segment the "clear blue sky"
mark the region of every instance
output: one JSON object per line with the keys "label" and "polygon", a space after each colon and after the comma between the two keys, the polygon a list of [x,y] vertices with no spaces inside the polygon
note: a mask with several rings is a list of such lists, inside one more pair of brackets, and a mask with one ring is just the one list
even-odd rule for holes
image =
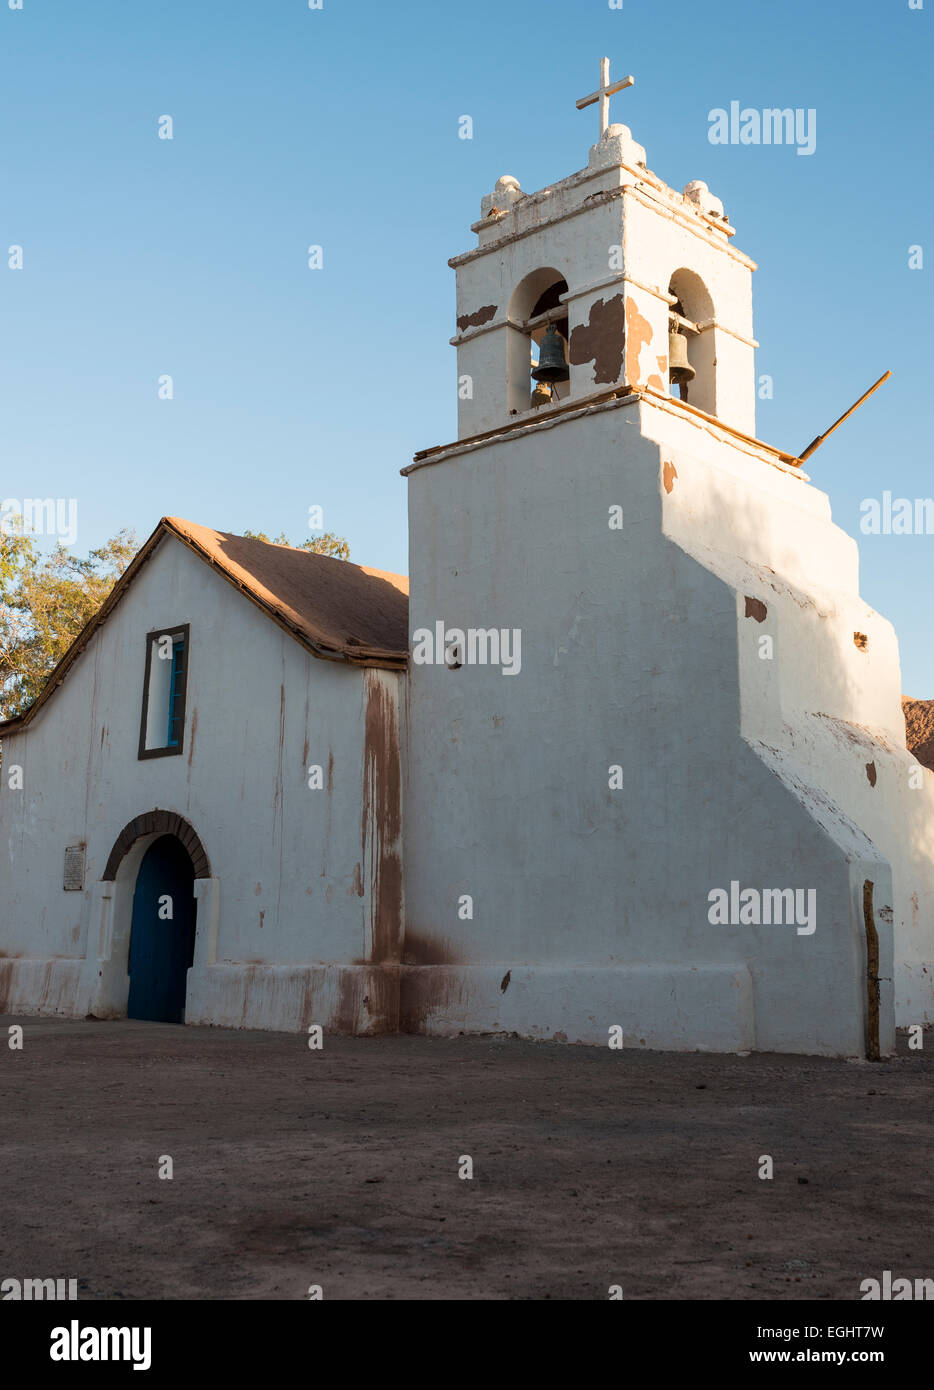
{"label": "clear blue sky", "polygon": [[[789,0],[773,6],[745,0],[626,0],[621,11],[602,0],[382,0],[326,0],[320,12],[297,0],[27,0],[21,12],[0,0],[0,359],[0,495],[77,497],[81,552],[128,524],[143,538],[166,512],[236,532],[248,527],[304,537],[309,505],[323,505],[326,525],[350,539],[353,560],[399,571],[407,569],[405,485],[398,472],[416,450],[455,437],[454,280],[446,258],[470,247],[481,197],[506,172],[530,192],[585,166],[597,116],[573,103],[596,85],[600,55],[609,54],[614,76],[634,72],[637,86],[613,99],[613,112],[646,147],[648,166],[676,188],[702,177],[724,201],[741,247],[760,264],[754,279],[759,371],[774,376],[774,400],[759,402],[759,436],[786,449],[801,449],[889,366],[896,376],[815,455],[810,470],[844,529],[857,536],[862,498],[934,496],[930,441],[932,268],[908,269],[909,245],[932,255],[930,28],[934,6],[914,12],[905,0]],[[930,633],[934,536],[860,537],[863,596],[897,624],[906,693],[934,697],[934,647]],[[817,109],[817,152],[805,158],[786,147],[710,145],[707,111],[730,104]],[[24,270],[7,270],[6,246],[24,246]],[[157,400],[157,377],[172,374],[176,399]],[[324,270],[307,269],[308,244],[324,246]],[[173,116],[174,141],[157,140],[157,118]],[[474,140],[458,139],[460,115],[473,116]]]}

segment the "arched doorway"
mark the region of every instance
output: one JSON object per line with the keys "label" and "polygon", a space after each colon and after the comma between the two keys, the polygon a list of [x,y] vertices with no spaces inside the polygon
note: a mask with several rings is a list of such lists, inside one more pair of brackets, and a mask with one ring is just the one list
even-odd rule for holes
{"label": "arched doorway", "polygon": [[150,844],[139,865],[134,891],[128,963],[129,989],[127,1017],[175,1023],[183,1023],[188,972],[194,956],[196,906],[193,894],[195,873],[190,855],[182,841],[172,834],[163,834]]}

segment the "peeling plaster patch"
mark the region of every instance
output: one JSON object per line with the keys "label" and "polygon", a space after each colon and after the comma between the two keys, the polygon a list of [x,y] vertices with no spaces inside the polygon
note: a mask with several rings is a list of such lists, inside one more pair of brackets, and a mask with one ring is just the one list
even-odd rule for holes
{"label": "peeling plaster patch", "polygon": [[668,367],[668,359],[666,355],[661,355],[656,357],[659,373],[663,376],[667,373]]}
{"label": "peeling plaster patch", "polygon": [[868,650],[868,637],[866,634],[858,632],[854,632],[853,637],[854,643],[859,650],[864,652]]}
{"label": "peeling plaster patch", "polygon": [[557,667],[562,664],[564,659],[572,654],[579,654],[585,633],[583,629],[588,620],[580,610],[586,598],[583,591],[574,596],[572,606],[566,613],[560,626],[564,632],[563,643],[556,646],[553,665]]}
{"label": "peeling plaster patch", "polygon": [[488,322],[496,315],[498,305],[486,305],[470,314],[460,316],[456,319],[458,330],[462,332],[470,328],[482,326]]}
{"label": "peeling plaster patch", "polygon": [[507,971],[501,982],[500,988],[504,994],[507,989],[511,979],[511,970],[507,970]]}
{"label": "peeling plaster patch", "polygon": [[[789,598],[803,610],[813,610],[822,619],[836,617],[836,609],[832,607],[823,608],[811,597],[803,593],[793,585],[777,582],[774,577],[770,582],[770,586],[775,593]],[[761,575],[775,575],[769,567],[757,565],[755,570]]]}
{"label": "peeling plaster patch", "polygon": [[822,712],[817,712],[816,717],[822,720],[832,731],[834,735],[870,753],[880,746],[890,752],[895,750],[889,740],[876,730],[871,731],[864,726],[840,719]]}
{"label": "peeling plaster patch", "polygon": [[764,602],[756,598],[750,596],[746,596],[745,601],[745,618],[753,617],[757,622],[762,623],[765,619],[767,615],[767,607]]}
{"label": "peeling plaster patch", "polygon": [[664,464],[663,475],[664,490],[669,494],[673,491],[674,481],[678,476],[675,466],[670,462],[666,461]]}
{"label": "peeling plaster patch", "polygon": [[593,361],[594,384],[612,384],[620,380],[627,329],[628,307],[624,308],[622,295],[617,295],[605,302],[602,298],[595,301],[591,307],[588,323],[576,325],[571,332],[569,347],[569,363],[580,367]]}
{"label": "peeling plaster patch", "polygon": [[877,780],[877,770],[874,762],[870,762],[866,764],[866,771],[867,777],[871,786],[875,787]]}
{"label": "peeling plaster patch", "polygon": [[640,372],[640,354],[643,346],[650,344],[653,336],[650,322],[640,313],[633,298],[629,297],[626,301],[625,308],[626,370],[626,382],[631,386],[641,385]]}
{"label": "peeling plaster patch", "polygon": [[361,897],[364,895],[364,887],[361,874],[361,863],[355,863],[351,893]]}

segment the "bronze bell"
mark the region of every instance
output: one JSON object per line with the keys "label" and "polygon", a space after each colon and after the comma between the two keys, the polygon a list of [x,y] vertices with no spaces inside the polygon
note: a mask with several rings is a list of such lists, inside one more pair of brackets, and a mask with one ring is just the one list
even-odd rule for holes
{"label": "bronze bell", "polygon": [[673,327],[669,330],[669,379],[672,384],[685,384],[693,380],[696,374],[688,359],[688,346],[686,336]]}
{"label": "bronze bell", "polygon": [[534,380],[544,382],[568,381],[570,376],[565,340],[558,332],[554,325],[549,325],[541,340],[539,362],[530,374]]}

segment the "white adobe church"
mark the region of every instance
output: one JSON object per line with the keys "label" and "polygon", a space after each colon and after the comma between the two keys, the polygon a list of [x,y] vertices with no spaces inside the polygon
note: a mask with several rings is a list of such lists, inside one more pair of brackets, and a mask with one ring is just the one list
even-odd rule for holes
{"label": "white adobe church", "polygon": [[627,127],[608,123],[609,76],[603,67],[600,135],[583,170],[531,195],[505,177],[482,203],[475,247],[452,260],[457,279],[458,440],[420,453],[408,468],[411,579],[164,518],[29,712],[0,726],[0,1011],[159,1018],[250,1028],[450,1034],[495,1031],[605,1045],[616,1028],[626,1048],[761,1050],[877,1057],[892,1052],[896,1026],[934,1022],[934,777],[906,749],[896,634],[858,595],[857,549],[796,457],[756,439],[752,270],[721,204],[700,181],[677,193],[652,173]]}

